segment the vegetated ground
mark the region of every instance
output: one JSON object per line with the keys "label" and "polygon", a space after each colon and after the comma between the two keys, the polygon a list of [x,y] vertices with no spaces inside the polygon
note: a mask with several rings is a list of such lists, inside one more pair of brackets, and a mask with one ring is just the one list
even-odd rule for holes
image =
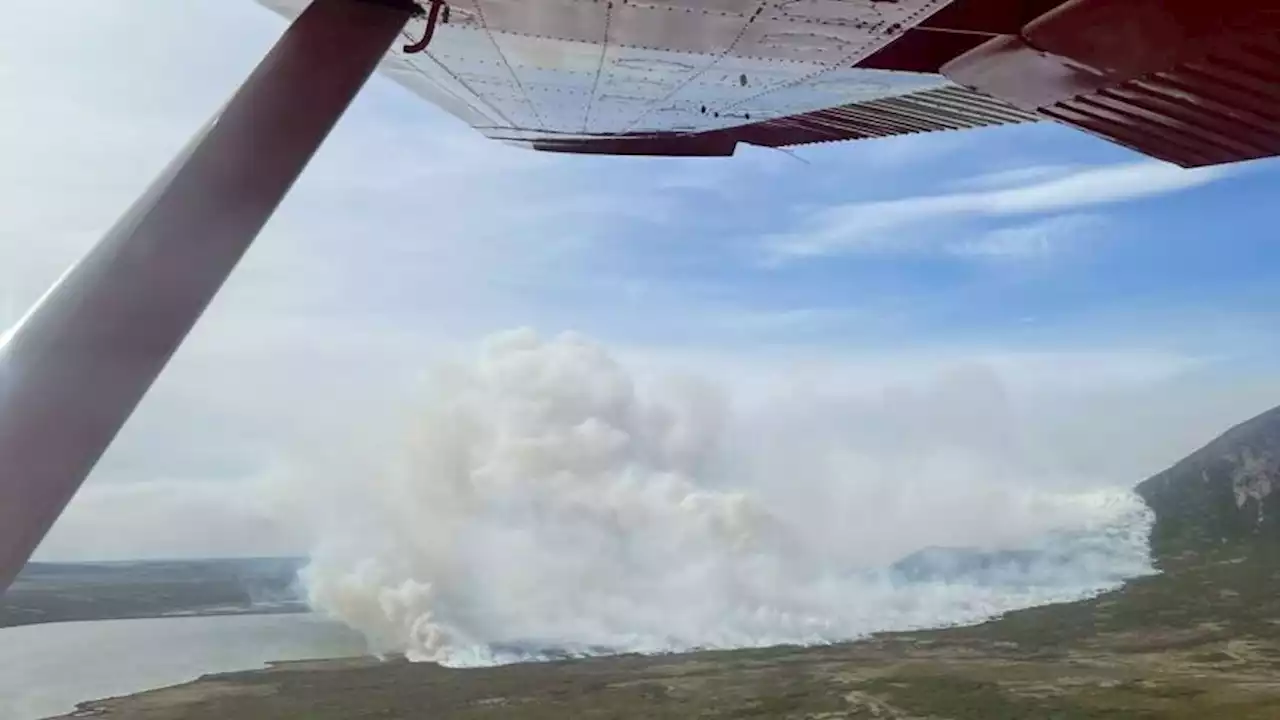
{"label": "vegetated ground", "polygon": [[307,612],[293,585],[302,561],[288,558],[265,558],[86,563],[30,563],[7,591],[0,595],[0,628],[48,622],[154,617],[169,615],[207,615],[240,613]]}
{"label": "vegetated ground", "polygon": [[821,719],[1084,720],[1093,718],[1267,720],[1280,717],[1280,554],[1275,549],[1237,545],[1163,561],[1165,574],[1135,580],[1120,590],[1086,601],[1029,609],[974,627],[879,636],[862,642],[808,649],[789,647],[649,657],[629,656],[458,670],[423,664],[369,660],[286,663],[266,670],[205,677],[187,685],[83,705],[75,716],[137,720],[310,720],[424,718],[435,720],[494,718],[530,719],[753,718]]}

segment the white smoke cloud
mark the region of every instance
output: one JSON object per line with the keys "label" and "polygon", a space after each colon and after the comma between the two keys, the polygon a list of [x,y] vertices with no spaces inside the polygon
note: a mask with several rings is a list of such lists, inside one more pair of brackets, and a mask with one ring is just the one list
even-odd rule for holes
{"label": "white smoke cloud", "polygon": [[[545,340],[524,329],[491,337],[473,363],[440,367],[427,383],[427,402],[396,462],[372,471],[347,466],[304,479],[284,503],[293,514],[306,515],[315,542],[304,578],[313,605],[364,633],[375,651],[452,664],[498,662],[559,652],[659,651],[845,640],[876,631],[973,621],[1019,607],[1080,597],[1147,570],[1148,511],[1125,490],[1053,491],[1025,476],[1015,415],[996,381],[976,370],[948,382],[966,401],[932,405],[929,395],[887,394],[863,405],[772,402],[736,412],[723,392],[704,381],[641,382],[600,347],[576,335]],[[934,566],[890,569],[892,561],[929,545],[1022,550],[972,574]]]}

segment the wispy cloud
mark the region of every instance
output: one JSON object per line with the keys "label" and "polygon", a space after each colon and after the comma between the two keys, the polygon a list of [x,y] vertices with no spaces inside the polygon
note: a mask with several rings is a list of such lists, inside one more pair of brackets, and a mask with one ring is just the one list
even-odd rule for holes
{"label": "wispy cloud", "polygon": [[1061,211],[1083,206],[1107,204],[1167,194],[1205,185],[1227,176],[1232,170],[1222,166],[1192,170],[1186,170],[1172,165],[1149,161],[1135,163],[1092,168],[1028,186],[966,196],[966,205],[976,211],[991,214],[1011,214]]}
{"label": "wispy cloud", "polygon": [[1064,164],[1041,164],[995,171],[964,178],[951,185],[952,189],[966,191],[985,191],[1012,188],[1034,183],[1040,183],[1065,177],[1080,171],[1080,165]]}
{"label": "wispy cloud", "polygon": [[1060,251],[1064,243],[1073,241],[1083,235],[1101,230],[1106,221],[1096,215],[1078,214],[1066,214],[1046,218],[1023,224],[1000,228],[973,238],[967,238],[947,245],[945,249],[950,254],[962,257],[983,258],[995,260],[1022,260],[1048,257]]}
{"label": "wispy cloud", "polygon": [[[1106,205],[1135,199],[1165,195],[1209,184],[1227,176],[1231,170],[1222,167],[1189,170],[1151,161],[1081,169],[1020,186],[834,205],[809,216],[796,230],[765,237],[764,248],[770,262],[849,254],[918,251],[920,246],[903,237],[910,231],[933,226],[941,230],[941,223],[959,219],[1059,213],[1086,207]],[[978,178],[978,184],[989,186],[1009,182],[1010,176]]]}

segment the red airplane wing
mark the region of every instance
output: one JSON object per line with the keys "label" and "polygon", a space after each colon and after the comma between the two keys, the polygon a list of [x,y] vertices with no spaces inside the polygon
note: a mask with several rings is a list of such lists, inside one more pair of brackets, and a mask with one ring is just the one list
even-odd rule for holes
{"label": "red airplane wing", "polygon": [[[546,150],[635,154],[725,155],[739,142],[780,146],[1034,120],[1036,115],[954,85],[932,68],[922,72],[859,65],[947,6],[947,0],[451,0],[449,22],[438,24],[425,51],[413,54],[398,46],[382,67],[386,74],[492,137]],[[308,0],[262,0],[286,17],[298,14]],[[425,18],[407,28],[405,46],[425,33]]]}
{"label": "red airplane wing", "polygon": [[[728,155],[739,142],[775,147],[1038,120],[1054,120],[1186,167],[1267,157],[1280,151],[1280,12],[1269,0],[679,0],[451,0],[451,20],[436,27],[426,51],[411,54],[400,47],[384,64],[385,73],[494,138],[554,151],[628,154]],[[287,17],[296,15],[310,0],[261,0]],[[426,29],[421,19],[408,29],[406,45]]]}
{"label": "red airplane wing", "polygon": [[[400,47],[382,64],[385,73],[493,138],[553,151],[626,154],[729,155],[739,142],[774,147],[1041,120],[1055,120],[1182,166],[1199,166],[1275,155],[1280,147],[1280,12],[1270,0],[729,0],[451,0],[449,21],[436,26],[426,50],[414,54]],[[284,16],[295,17],[310,0],[260,0]],[[427,31],[421,18],[406,30],[406,46]]]}

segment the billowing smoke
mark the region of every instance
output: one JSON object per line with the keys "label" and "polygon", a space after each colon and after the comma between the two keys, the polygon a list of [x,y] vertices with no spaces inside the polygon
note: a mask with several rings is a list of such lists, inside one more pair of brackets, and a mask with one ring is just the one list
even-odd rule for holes
{"label": "billowing smoke", "polygon": [[993,438],[989,412],[952,417],[964,403],[931,409],[917,396],[886,395],[865,406],[767,402],[736,410],[712,384],[699,381],[641,382],[596,344],[572,334],[545,340],[526,330],[491,337],[473,363],[437,369],[406,447],[373,474],[353,473],[337,482],[312,483],[297,509],[310,515],[316,538],[310,565],[302,574],[312,605],[364,633],[375,651],[458,665],[535,658],[557,653],[644,652],[846,640],[877,631],[972,622],[1018,607],[1079,598],[1149,570],[1146,541],[1151,517],[1139,501],[1124,490],[1047,490],[1064,485],[1028,477],[1005,419]]}

